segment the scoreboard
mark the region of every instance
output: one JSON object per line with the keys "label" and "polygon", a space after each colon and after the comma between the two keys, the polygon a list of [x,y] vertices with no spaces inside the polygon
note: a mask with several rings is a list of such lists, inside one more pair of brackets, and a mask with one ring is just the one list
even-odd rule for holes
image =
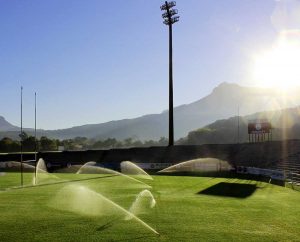
{"label": "scoreboard", "polygon": [[270,122],[266,119],[257,119],[255,120],[249,120],[248,123],[248,128],[249,142],[263,142],[267,140],[269,141],[271,139],[272,141],[272,126]]}
{"label": "scoreboard", "polygon": [[272,128],[271,124],[268,120],[264,119],[260,119],[262,120],[249,120],[248,125],[248,134],[257,134],[270,133]]}

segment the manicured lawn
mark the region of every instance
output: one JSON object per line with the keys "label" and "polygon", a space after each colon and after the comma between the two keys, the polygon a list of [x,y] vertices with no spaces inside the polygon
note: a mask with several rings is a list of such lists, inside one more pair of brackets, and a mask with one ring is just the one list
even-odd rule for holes
{"label": "manicured lawn", "polygon": [[[152,188],[125,177],[108,175],[64,174],[55,174],[57,177],[48,177],[44,182],[57,184],[43,185],[19,189],[7,187],[19,186],[20,180],[20,175],[13,172],[0,176],[0,241],[7,241],[300,241],[300,192],[290,189],[256,181],[234,179],[203,177],[155,176],[153,181],[142,180],[153,187]],[[159,236],[146,227],[136,219],[124,220],[127,214],[117,205],[128,210],[138,194],[145,189],[149,189],[156,200],[155,208],[143,207],[143,213],[137,216],[154,229],[159,232]],[[25,174],[24,184],[31,184],[31,174]]]}

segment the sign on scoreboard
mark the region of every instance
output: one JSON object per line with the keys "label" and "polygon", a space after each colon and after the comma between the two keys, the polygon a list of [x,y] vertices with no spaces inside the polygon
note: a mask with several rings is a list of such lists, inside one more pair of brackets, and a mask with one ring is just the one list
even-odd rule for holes
{"label": "sign on scoreboard", "polygon": [[271,124],[268,120],[264,119],[260,119],[256,120],[249,120],[248,125],[248,134],[257,134],[270,133],[272,128]]}
{"label": "sign on scoreboard", "polygon": [[254,120],[249,120],[248,123],[248,128],[249,142],[260,142],[272,139],[272,126],[270,122],[266,119],[258,119]]}

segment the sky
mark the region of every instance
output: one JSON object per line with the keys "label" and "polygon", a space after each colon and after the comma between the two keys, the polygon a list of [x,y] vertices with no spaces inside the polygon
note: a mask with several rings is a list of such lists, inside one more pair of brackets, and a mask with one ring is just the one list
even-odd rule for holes
{"label": "sky", "polygon": [[[147,114],[162,112],[168,108],[168,27],[163,24],[160,7],[164,1],[152,0],[117,0],[113,1],[95,0],[26,0],[0,0],[0,116],[4,116],[10,123],[20,126],[20,87],[23,86],[23,127],[34,127],[34,92],[37,92],[37,100],[38,128],[49,129],[58,129],[81,125],[136,117]],[[173,26],[174,106],[191,103],[207,95],[222,82],[237,83],[241,85],[258,85],[253,80],[253,56],[273,45],[278,37],[282,22],[278,21],[278,7],[284,1],[266,0],[177,0],[177,7],[181,20]],[[299,0],[286,0],[285,3],[293,1],[297,4]]]}

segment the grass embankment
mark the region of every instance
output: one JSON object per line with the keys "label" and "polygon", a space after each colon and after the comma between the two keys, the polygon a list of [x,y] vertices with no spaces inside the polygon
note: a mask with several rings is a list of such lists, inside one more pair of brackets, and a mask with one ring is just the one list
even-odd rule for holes
{"label": "grass embankment", "polygon": [[[300,235],[300,193],[291,189],[260,182],[230,178],[192,177],[162,176],[154,176],[154,181],[146,182],[152,186],[150,190],[154,196],[157,203],[154,208],[145,210],[139,217],[159,232],[159,237],[135,220],[124,220],[124,214],[119,210],[107,212],[102,216],[98,211],[102,201],[100,197],[85,193],[80,198],[78,190],[83,187],[101,194],[128,210],[138,194],[146,187],[125,177],[111,176],[101,178],[96,175],[56,174],[56,178],[51,180],[62,183],[17,189],[4,190],[5,188],[19,185],[21,175],[14,173],[8,173],[0,178],[0,207],[0,237],[2,241],[299,241]],[[62,196],[61,189],[71,185],[77,195],[73,196],[67,193]],[[31,174],[25,174],[25,184],[31,183]],[[65,206],[68,200],[67,206],[75,206],[83,209],[72,210]],[[90,211],[95,211],[96,216],[87,216]],[[70,199],[75,199],[74,204],[70,203]],[[72,181],[70,180],[86,179],[82,181]]]}

